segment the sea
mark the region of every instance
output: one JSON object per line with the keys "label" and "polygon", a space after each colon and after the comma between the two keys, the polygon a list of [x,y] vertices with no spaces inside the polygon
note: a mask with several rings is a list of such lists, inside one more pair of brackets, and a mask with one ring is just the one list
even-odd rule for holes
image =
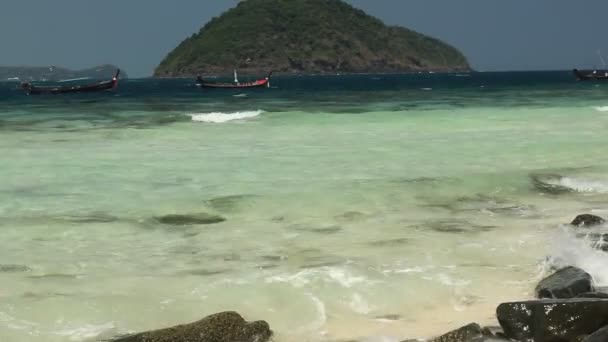
{"label": "sea", "polygon": [[[99,341],[121,335],[191,322],[220,311],[237,311],[248,320],[267,320],[278,342],[327,341],[397,342],[409,338],[431,337],[472,322],[496,326],[495,309],[500,302],[533,299],[535,285],[556,263],[579,266],[591,273],[598,286],[608,286],[608,255],[581,242],[569,221],[582,212],[608,217],[608,83],[577,82],[569,71],[438,74],[287,76],[273,76],[270,88],[251,90],[201,90],[189,79],[123,79],[114,93],[27,97],[14,82],[0,82],[0,342]],[[173,218],[219,216],[226,220],[210,224],[185,224]]]}

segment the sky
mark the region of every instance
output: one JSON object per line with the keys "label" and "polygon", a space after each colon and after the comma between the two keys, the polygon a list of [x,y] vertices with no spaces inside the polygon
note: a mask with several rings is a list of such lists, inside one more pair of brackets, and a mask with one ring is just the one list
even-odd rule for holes
{"label": "sky", "polygon": [[[38,0],[14,1],[4,0],[0,10],[0,66],[27,65],[31,66],[52,65],[78,69],[106,63],[114,64],[126,70],[130,77],[143,77],[152,75],[154,69],[166,55],[184,39],[196,32],[209,20],[235,5],[238,0],[109,0],[99,1],[77,0]],[[392,25],[400,25],[440,39],[456,47],[465,54],[473,68],[480,71],[533,70],[553,70],[603,66],[597,53],[600,49],[608,62],[608,0],[345,0]]]}

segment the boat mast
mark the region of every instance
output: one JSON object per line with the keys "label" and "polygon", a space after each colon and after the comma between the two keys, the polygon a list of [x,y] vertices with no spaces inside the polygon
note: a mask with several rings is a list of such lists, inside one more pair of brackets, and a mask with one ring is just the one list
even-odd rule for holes
{"label": "boat mast", "polygon": [[600,50],[598,48],[597,54],[598,52],[598,57],[599,55],[601,62],[602,60],[603,68],[606,69],[606,64],[604,59],[602,55]]}
{"label": "boat mast", "polygon": [[234,83],[239,83],[238,81],[237,72],[238,71],[234,70]]}

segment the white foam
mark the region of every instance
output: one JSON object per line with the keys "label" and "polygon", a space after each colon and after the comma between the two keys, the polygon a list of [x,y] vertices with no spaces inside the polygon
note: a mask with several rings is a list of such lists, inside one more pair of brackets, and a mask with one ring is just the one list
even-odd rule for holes
{"label": "white foam", "polygon": [[205,113],[201,113],[187,114],[193,119],[191,120],[197,122],[216,123],[223,123],[231,121],[248,119],[256,117],[262,114],[264,112],[261,110],[254,111],[248,111],[228,113],[218,112]]}
{"label": "white foam", "polygon": [[564,177],[559,179],[559,185],[566,187],[578,192],[589,192],[604,193],[608,193],[608,183],[600,181],[580,178]]}
{"label": "white foam", "polygon": [[361,314],[369,314],[372,310],[373,309],[371,305],[358,293],[354,293],[349,303],[348,303],[350,308],[355,312]]}
{"label": "white foam", "polygon": [[350,288],[355,285],[366,281],[366,278],[360,276],[356,276],[344,269],[335,267],[322,267],[315,269],[307,269],[294,274],[278,275],[266,278],[267,283],[281,282],[288,283],[296,287],[303,287],[315,281],[322,281],[328,283],[336,283],[345,288]]}
{"label": "white foam", "polygon": [[115,327],[114,323],[110,322],[103,324],[98,325],[86,324],[86,325],[73,328],[67,328],[63,330],[55,332],[56,335],[67,337],[71,341],[81,341],[87,339],[97,338],[103,333],[109,330],[113,330]]}
{"label": "white foam", "polygon": [[320,299],[311,293],[306,293],[313,303],[317,312],[316,319],[308,324],[297,329],[297,332],[301,334],[302,333],[314,331],[314,332],[322,334],[323,332],[321,331],[322,327],[326,324],[327,320],[327,315],[325,303]]}
{"label": "white foam", "polygon": [[601,112],[608,112],[608,106],[599,106],[594,108],[596,109],[594,110]]}
{"label": "white foam", "polygon": [[18,330],[27,330],[34,331],[38,325],[37,323],[31,322],[25,320],[21,320],[11,316],[4,312],[0,312],[0,322],[8,327],[8,328]]}
{"label": "white foam", "polygon": [[[544,276],[550,273],[551,268],[560,268],[566,266],[575,266],[584,270],[592,276],[597,286],[608,286],[608,253],[598,249],[594,248],[590,239],[577,237],[575,230],[568,226],[564,226],[555,232],[551,242],[551,256],[542,266],[540,277]],[[608,232],[605,226],[602,226],[589,230],[589,233],[594,233],[599,234]]]}

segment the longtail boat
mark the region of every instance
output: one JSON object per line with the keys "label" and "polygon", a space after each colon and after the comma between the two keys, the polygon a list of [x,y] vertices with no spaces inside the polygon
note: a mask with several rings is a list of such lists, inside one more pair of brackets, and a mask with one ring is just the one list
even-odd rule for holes
{"label": "longtail boat", "polygon": [[234,72],[234,83],[222,82],[213,82],[204,80],[201,76],[198,76],[196,80],[196,86],[203,88],[213,88],[236,89],[249,88],[270,87],[270,78],[272,75],[272,71],[264,78],[249,82],[239,82],[238,77],[236,70]]}
{"label": "longtail boat", "polygon": [[608,70],[582,70],[574,69],[573,72],[577,80],[608,80]]}
{"label": "longtail boat", "polygon": [[90,92],[97,92],[115,89],[117,86],[120,73],[120,69],[118,69],[114,77],[110,80],[98,82],[93,84],[73,86],[39,86],[26,82],[21,83],[21,88],[29,95],[54,94],[79,93]]}

